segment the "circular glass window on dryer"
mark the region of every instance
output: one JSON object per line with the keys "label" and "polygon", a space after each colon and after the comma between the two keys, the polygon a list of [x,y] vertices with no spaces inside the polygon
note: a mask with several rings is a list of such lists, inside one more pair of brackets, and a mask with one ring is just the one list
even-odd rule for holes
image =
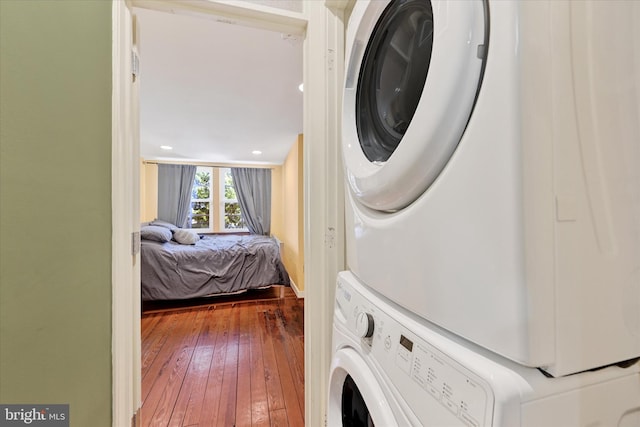
{"label": "circular glass window on dryer", "polygon": [[421,97],[426,79],[432,54],[434,25],[431,2],[427,0],[394,0],[385,9],[374,29],[362,60],[356,97],[356,126],[361,147],[368,160],[372,162],[383,162],[387,161],[402,139],[413,117]]}
{"label": "circular glass window on dryer", "polygon": [[380,212],[396,212],[410,205],[429,189],[451,159],[468,125],[481,84],[487,49],[489,26],[485,0],[448,1],[444,0],[377,0],[355,3],[347,29],[346,45],[348,58],[343,96],[342,147],[346,180],[354,200],[360,206]]}

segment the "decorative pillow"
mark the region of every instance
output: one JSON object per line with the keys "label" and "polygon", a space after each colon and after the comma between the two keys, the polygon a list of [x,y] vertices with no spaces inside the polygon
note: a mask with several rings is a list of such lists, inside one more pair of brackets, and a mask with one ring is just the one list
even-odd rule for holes
{"label": "decorative pillow", "polygon": [[156,219],[150,223],[150,225],[164,227],[172,231],[174,231],[179,228],[175,225],[166,221]]}
{"label": "decorative pillow", "polygon": [[176,229],[173,234],[174,240],[181,244],[187,244],[192,245],[196,243],[196,242],[200,240],[200,236],[195,231],[187,229]]}
{"label": "decorative pillow", "polygon": [[159,242],[167,242],[171,240],[172,236],[172,232],[167,228],[159,226],[150,225],[142,227],[140,233],[141,239],[158,241]]}

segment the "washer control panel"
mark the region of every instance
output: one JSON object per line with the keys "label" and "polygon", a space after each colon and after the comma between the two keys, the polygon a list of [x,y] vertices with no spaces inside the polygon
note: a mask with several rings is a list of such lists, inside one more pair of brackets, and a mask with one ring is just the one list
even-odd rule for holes
{"label": "washer control panel", "polygon": [[[451,348],[440,348],[429,342],[429,336],[437,335],[437,333],[409,319],[400,311],[390,306],[383,309],[364,297],[347,284],[339,280],[336,295],[336,311],[340,313],[344,325],[360,343],[364,354],[368,354],[371,362],[385,374],[403,399],[407,401],[418,419],[433,422],[435,412],[433,404],[446,409],[450,422],[453,418],[469,426],[491,425],[494,396],[489,384],[478,375],[453,358],[446,351],[453,352],[457,345],[452,343]],[[440,343],[447,342],[445,338],[439,336]]]}

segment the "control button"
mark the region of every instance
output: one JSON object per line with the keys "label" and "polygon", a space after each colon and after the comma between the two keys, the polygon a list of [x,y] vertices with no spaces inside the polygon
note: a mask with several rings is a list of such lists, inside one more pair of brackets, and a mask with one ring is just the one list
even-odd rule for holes
{"label": "control button", "polygon": [[359,312],[356,318],[356,333],[362,338],[368,338],[372,337],[374,330],[374,319],[372,315],[368,313],[364,312]]}
{"label": "control button", "polygon": [[427,386],[427,391],[434,396],[436,400],[440,400],[440,392],[434,387],[430,385]]}
{"label": "control button", "polygon": [[460,413],[460,418],[464,421],[469,425],[473,427],[478,427],[479,425],[479,423],[472,417],[465,412],[464,411]]}
{"label": "control button", "polygon": [[449,399],[445,397],[443,397],[443,402],[446,407],[455,415],[457,415],[459,409],[457,405]]}
{"label": "control button", "polygon": [[407,375],[411,375],[412,359],[412,353],[410,352],[404,347],[400,345],[397,348],[396,363]]}
{"label": "control button", "polygon": [[415,382],[419,384],[422,388],[426,390],[427,385],[424,379],[418,375],[414,373],[414,374],[412,377]]}
{"label": "control button", "polygon": [[385,349],[389,350],[391,347],[392,341],[391,343],[391,338],[389,335],[385,338],[384,343]]}

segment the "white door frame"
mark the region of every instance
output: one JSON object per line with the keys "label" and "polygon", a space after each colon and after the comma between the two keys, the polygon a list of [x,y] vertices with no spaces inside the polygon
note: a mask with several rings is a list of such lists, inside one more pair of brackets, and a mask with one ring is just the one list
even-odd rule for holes
{"label": "white door frame", "polygon": [[305,97],[304,128],[305,144],[304,148],[305,270],[305,424],[311,426],[326,426],[326,417],[331,355],[331,343],[336,276],[337,272],[344,269],[344,203],[342,163],[339,150],[341,133],[341,102],[344,62],[344,36],[343,11],[347,1],[328,1],[324,2],[310,1],[306,3],[309,20],[305,43],[304,77]]}
{"label": "white door frame", "polygon": [[113,34],[112,59],[112,254],[112,422],[113,426],[131,426],[133,417],[140,405],[140,363],[140,277],[139,256],[134,249],[134,233],[139,230],[139,154],[137,102],[137,85],[133,80],[131,70],[133,43],[133,24],[130,6],[122,0],[114,0],[112,6],[112,30]]}
{"label": "white door frame", "polygon": [[182,13],[215,16],[242,24],[288,33],[305,35],[304,54],[304,144],[305,274],[305,419],[308,426],[321,426],[326,424],[326,404],[331,348],[331,331],[336,272],[344,268],[344,209],[341,159],[339,153],[341,106],[341,86],[343,77],[344,39],[343,9],[354,0],[304,1],[304,13],[296,13],[242,1],[192,0],[131,0],[130,4],[122,0],[113,0],[113,146],[112,150],[113,278],[113,320],[112,349],[113,371],[113,426],[131,425],[140,405],[140,301],[139,256],[131,256],[132,234],[139,229],[139,149],[135,83],[131,83],[132,16],[130,6]]}

